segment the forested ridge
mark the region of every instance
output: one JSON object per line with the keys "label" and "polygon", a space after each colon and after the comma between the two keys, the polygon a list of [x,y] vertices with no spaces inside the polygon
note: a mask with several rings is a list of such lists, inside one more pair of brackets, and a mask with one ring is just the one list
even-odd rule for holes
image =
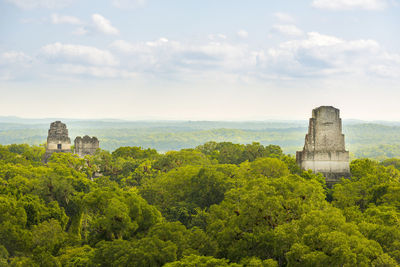
{"label": "forested ridge", "polygon": [[[139,146],[143,148],[153,148],[162,153],[172,150],[178,150],[186,148],[193,148],[210,140],[218,142],[229,142],[245,144],[254,142],[258,142],[264,145],[272,144],[279,145],[285,153],[295,155],[296,151],[301,150],[304,144],[304,138],[307,131],[308,121],[247,121],[243,122],[211,121],[139,121],[135,122],[127,121],[67,121],[69,135],[72,139],[78,136],[90,135],[99,138],[101,148],[110,151],[125,146]],[[367,158],[382,160],[394,157],[400,157],[400,123],[379,122],[371,123],[356,121],[344,121],[343,130],[346,140],[346,147],[350,152],[351,158]],[[30,120],[13,120],[5,122],[0,115],[0,144],[15,144],[24,143],[32,145],[40,145],[46,141],[49,122]]]}
{"label": "forested ridge", "polygon": [[47,164],[42,163],[44,147],[24,144],[0,146],[0,266],[260,266],[397,266],[400,262],[400,159],[392,158],[380,162],[369,159],[356,159],[351,162],[352,179],[342,181],[331,189],[327,188],[324,177],[299,169],[293,156],[284,154],[279,146],[254,143],[245,145],[226,142],[208,142],[193,149],[183,149],[162,154],[153,149],[143,149],[139,147],[121,147],[112,152],[100,149],[95,155],[82,158],[66,153],[54,153]]}

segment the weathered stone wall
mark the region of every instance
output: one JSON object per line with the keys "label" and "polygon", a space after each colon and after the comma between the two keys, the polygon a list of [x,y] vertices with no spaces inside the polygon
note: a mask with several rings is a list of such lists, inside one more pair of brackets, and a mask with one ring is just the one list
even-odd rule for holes
{"label": "weathered stone wall", "polygon": [[46,152],[44,157],[44,161],[47,162],[48,158],[50,157],[52,153],[56,152],[71,153],[71,141],[69,137],[68,136],[68,130],[65,124],[60,121],[57,121],[50,124],[50,128],[48,131],[47,143]]}
{"label": "weathered stone wall", "polygon": [[80,157],[84,157],[86,155],[93,155],[99,147],[99,142],[97,138],[96,137],[92,137],[92,138],[86,135],[86,136],[82,137],[84,138],[77,136],[74,142],[75,150],[74,152],[80,156]]}
{"label": "weathered stone wall", "polygon": [[329,186],[339,181],[341,177],[350,177],[349,160],[349,152],[345,150],[345,139],[342,133],[342,122],[340,118],[340,111],[333,107],[327,106],[323,106],[313,110],[309,125],[309,131],[305,138],[305,144],[303,150],[296,153],[296,159],[301,168],[305,170],[311,169],[316,173],[323,173]]}

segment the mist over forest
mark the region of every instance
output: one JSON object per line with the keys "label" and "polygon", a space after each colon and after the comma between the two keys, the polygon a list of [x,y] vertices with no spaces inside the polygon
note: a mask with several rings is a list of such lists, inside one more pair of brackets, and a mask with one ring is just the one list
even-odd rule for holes
{"label": "mist over forest", "polygon": [[[88,135],[98,137],[100,141],[100,147],[105,150],[112,151],[122,146],[139,146],[143,148],[153,148],[160,152],[192,148],[209,141],[249,144],[253,142],[258,142],[263,145],[275,144],[280,146],[285,153],[292,154],[302,149],[305,135],[308,130],[308,121],[304,120],[282,121],[175,121],[135,121],[113,120],[92,120],[64,119],[72,139],[78,136]],[[400,122],[376,121],[371,122],[358,120],[343,120],[343,130],[346,140],[346,148],[350,151],[352,159],[366,157],[381,160],[394,157],[400,157]],[[46,141],[49,124],[57,119],[23,119],[15,117],[0,117],[0,145],[24,143],[34,145],[44,144]]]}

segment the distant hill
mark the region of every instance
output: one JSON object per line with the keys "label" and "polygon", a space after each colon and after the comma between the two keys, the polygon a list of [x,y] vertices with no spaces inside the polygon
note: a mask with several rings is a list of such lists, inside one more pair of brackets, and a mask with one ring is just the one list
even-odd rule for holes
{"label": "distant hill", "polygon": [[[209,141],[228,141],[236,143],[244,143],[259,142],[264,145],[273,144],[281,146],[285,153],[293,154],[304,146],[304,138],[307,131],[308,121],[184,121],[144,121],[98,120],[60,119],[67,124],[72,142],[75,137],[87,134],[99,138],[101,148],[112,151],[121,146],[137,146],[154,148],[161,152],[191,148]],[[369,122],[354,120],[344,120],[343,125],[343,130],[346,137],[346,144],[353,157],[367,157],[379,159],[390,157],[400,157],[400,122]],[[26,119],[15,117],[0,117],[0,144],[27,143],[36,145],[45,143],[50,122],[59,119]]]}

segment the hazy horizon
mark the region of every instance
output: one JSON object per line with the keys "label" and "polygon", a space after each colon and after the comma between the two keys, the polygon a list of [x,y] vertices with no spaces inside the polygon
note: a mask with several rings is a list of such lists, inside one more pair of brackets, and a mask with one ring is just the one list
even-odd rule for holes
{"label": "hazy horizon", "polygon": [[[140,122],[148,122],[152,123],[163,122],[169,122],[173,123],[178,122],[189,122],[197,123],[206,122],[249,123],[307,123],[311,117],[311,113],[308,118],[298,119],[270,119],[266,118],[262,119],[218,119],[214,120],[200,119],[176,119],[153,118],[112,118],[114,117],[106,118],[88,118],[66,117],[30,117],[12,116],[14,115],[6,116],[0,116],[0,123],[5,123],[8,121],[45,121],[47,122],[59,120],[63,121],[78,122],[92,121],[95,122],[125,122],[129,123]],[[366,120],[354,118],[342,118],[343,123],[387,123],[400,123],[400,120],[383,120],[379,119],[375,120]]]}

